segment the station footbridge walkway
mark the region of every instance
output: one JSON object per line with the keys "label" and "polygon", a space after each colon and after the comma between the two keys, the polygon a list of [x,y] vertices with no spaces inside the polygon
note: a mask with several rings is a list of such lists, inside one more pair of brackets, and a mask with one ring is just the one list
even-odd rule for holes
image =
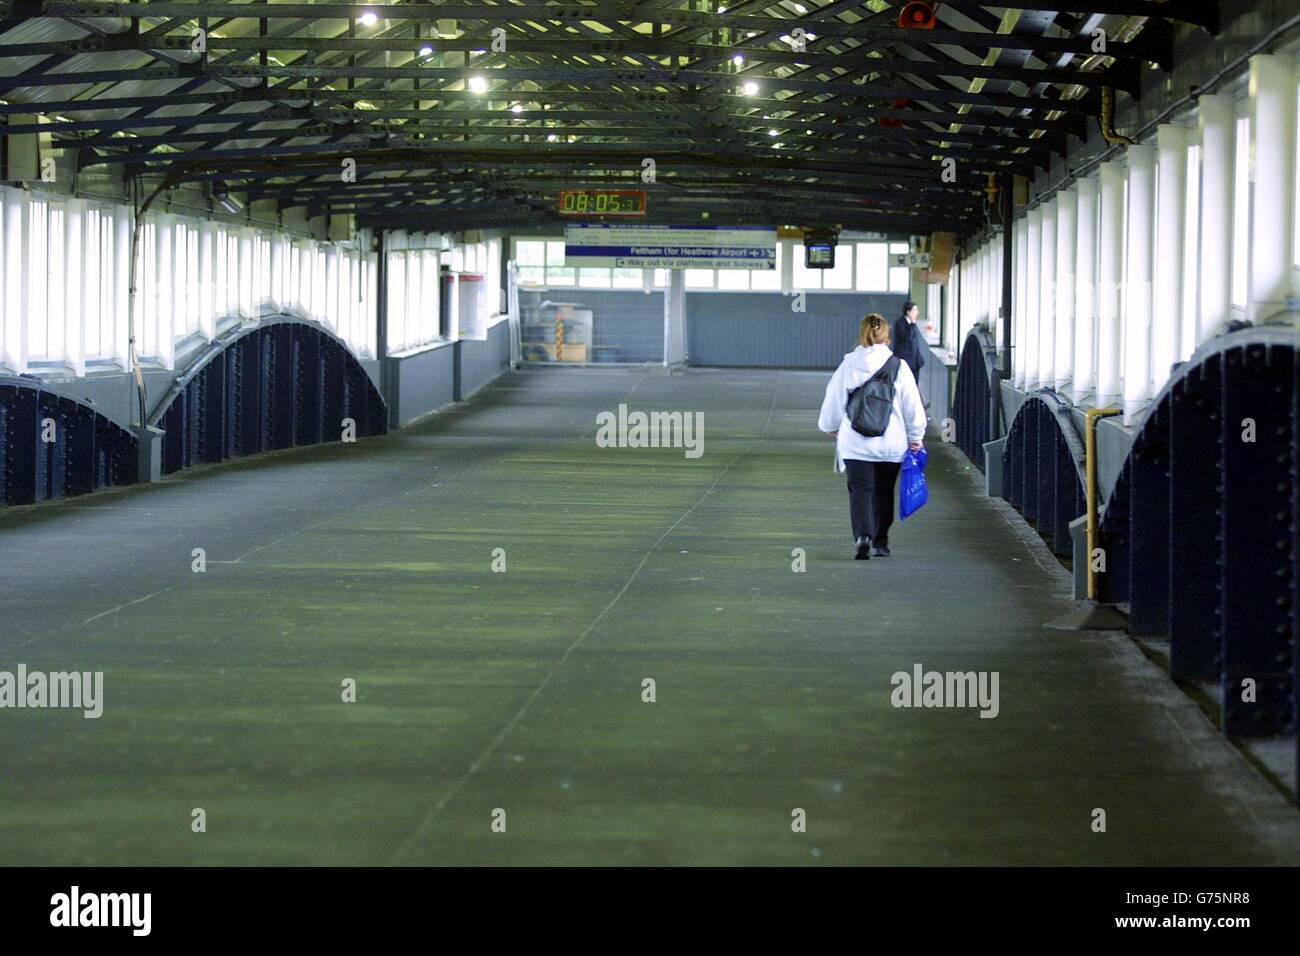
{"label": "station footbridge walkway", "polygon": [[[6,660],[46,671],[103,671],[102,715],[11,709],[0,723],[0,855],[7,864],[1294,864],[1300,861],[1300,820],[1286,795],[1127,634],[1045,629],[1071,607],[1069,573],[1006,503],[984,494],[981,476],[958,448],[930,435],[930,505],[894,530],[892,558],[852,561],[843,479],[832,472],[832,446],[815,426],[825,373],[654,368],[524,369],[416,427],[351,443],[319,444],[188,470],[166,480],[0,513],[0,643]],[[598,416],[620,407],[702,412],[702,451],[598,446]],[[895,707],[895,675],[919,671],[997,673],[994,707]],[[206,834],[191,832],[195,809],[204,810]]]}

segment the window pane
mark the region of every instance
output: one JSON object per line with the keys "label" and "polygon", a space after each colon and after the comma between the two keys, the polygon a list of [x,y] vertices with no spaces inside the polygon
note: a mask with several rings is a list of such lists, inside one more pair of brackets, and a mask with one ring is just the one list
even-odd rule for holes
{"label": "window pane", "polygon": [[607,268],[581,268],[579,272],[579,286],[585,288],[609,288],[611,284],[611,270]]}
{"label": "window pane", "polygon": [[[907,267],[897,268],[891,266],[889,270],[889,291],[893,292],[908,293],[910,286],[910,276]],[[890,256],[901,254],[906,254],[909,250],[907,243],[903,242],[889,243],[889,252]]]}
{"label": "window pane", "polygon": [[823,270],[823,289],[853,289],[853,244],[846,244],[837,247],[835,251],[835,264],[833,268],[828,270]]}
{"label": "window pane", "polygon": [[1185,202],[1185,229],[1183,259],[1182,319],[1182,334],[1178,358],[1185,360],[1194,350],[1198,317],[1200,214],[1201,171],[1200,164],[1201,149],[1199,145],[1190,145],[1187,151],[1187,172]]}
{"label": "window pane", "polygon": [[781,274],[784,245],[780,241],[776,245],[776,257],[773,270],[752,270],[750,276],[750,289],[758,291],[780,291],[781,285]]}
{"label": "window pane", "polygon": [[[1300,128],[1298,128],[1294,154],[1296,174],[1293,214],[1293,263],[1300,267]],[[1300,87],[1298,87],[1298,106],[1300,106]]]}
{"label": "window pane", "polygon": [[801,246],[794,246],[793,285],[796,290],[813,290],[822,288],[822,270],[805,268],[805,249]]}
{"label": "window pane", "polygon": [[1250,195],[1248,174],[1249,164],[1250,121],[1247,116],[1237,119],[1236,132],[1234,179],[1232,293],[1232,305],[1245,309],[1248,298],[1248,265],[1250,217],[1249,203]]}
{"label": "window pane", "polygon": [[749,270],[737,269],[719,269],[717,275],[717,288],[721,290],[749,290]]}
{"label": "window pane", "polygon": [[638,268],[629,269],[623,268],[617,268],[613,270],[612,284],[614,288],[621,288],[642,289],[642,270]]}
{"label": "window pane", "polygon": [[856,243],[856,288],[860,291],[884,291],[888,289],[887,247],[882,243]]}
{"label": "window pane", "polygon": [[521,240],[516,242],[516,261],[521,266],[540,266],[545,264],[545,242],[540,240]]}
{"label": "window pane", "polygon": [[685,288],[708,289],[714,288],[714,270],[710,269],[685,269]]}

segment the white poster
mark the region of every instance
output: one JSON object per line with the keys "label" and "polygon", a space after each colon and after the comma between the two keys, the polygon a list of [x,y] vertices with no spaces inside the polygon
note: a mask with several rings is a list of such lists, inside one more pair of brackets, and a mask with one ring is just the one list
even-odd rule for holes
{"label": "white poster", "polygon": [[777,236],[775,229],[766,227],[670,226],[618,223],[614,224],[570,224],[565,229],[565,265],[581,267],[775,269]]}

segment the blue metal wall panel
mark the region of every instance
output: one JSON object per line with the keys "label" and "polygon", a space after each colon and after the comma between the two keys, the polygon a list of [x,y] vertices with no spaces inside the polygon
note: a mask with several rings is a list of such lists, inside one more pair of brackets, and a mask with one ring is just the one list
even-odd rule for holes
{"label": "blue metal wall panel", "polygon": [[[859,322],[869,312],[880,312],[892,321],[901,313],[904,295],[851,293],[807,293],[805,313],[791,312],[791,297],[773,293],[687,292],[686,301],[688,361],[696,366],[832,368],[856,345]],[[521,310],[537,309],[544,300],[570,302],[593,312],[592,344],[594,360],[629,363],[663,361],[663,294],[624,290],[552,289],[541,291],[521,291]]]}
{"label": "blue metal wall panel", "polygon": [[859,325],[864,315],[878,311],[892,321],[901,314],[905,295],[853,293],[807,293],[805,313],[791,312],[791,297],[773,293],[688,292],[686,299],[688,359],[691,364],[709,366],[774,367],[831,369],[838,365],[844,355],[856,345]]}

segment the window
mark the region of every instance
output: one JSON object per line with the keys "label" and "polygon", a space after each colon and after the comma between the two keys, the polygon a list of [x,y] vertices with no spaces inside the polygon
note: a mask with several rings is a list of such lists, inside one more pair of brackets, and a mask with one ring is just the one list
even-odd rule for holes
{"label": "window", "polygon": [[828,270],[823,270],[822,284],[825,290],[852,290],[854,277],[853,266],[853,244],[844,244],[836,248],[835,255],[835,264],[833,268]]}
{"label": "window", "polygon": [[489,315],[499,314],[504,311],[501,297],[501,252],[502,240],[496,237],[488,239],[487,248],[486,280],[488,284],[486,307]]}
{"label": "window", "polygon": [[793,248],[794,259],[793,266],[793,289],[798,290],[817,290],[822,288],[822,276],[823,270],[815,269],[810,269],[806,267],[803,247],[796,244]]}
{"label": "window", "polygon": [[766,291],[779,292],[781,288],[781,274],[784,252],[784,245],[778,241],[776,248],[776,257],[773,269],[757,270],[751,270],[749,276],[749,288],[754,291]]}
{"label": "window", "polygon": [[[1293,265],[1300,266],[1300,124],[1297,124],[1297,138],[1294,151],[1295,177],[1293,203]],[[1297,86],[1297,107],[1300,111],[1300,86]]]}
{"label": "window", "polygon": [[612,284],[613,288],[636,289],[641,289],[643,285],[642,270],[638,268],[613,268]]}
{"label": "window", "polygon": [[571,286],[575,285],[575,269],[571,267],[564,267],[565,244],[563,240],[547,240],[546,245],[546,285]]}
{"label": "window", "polygon": [[1233,233],[1232,258],[1231,299],[1233,306],[1244,310],[1247,306],[1249,293],[1248,279],[1250,214],[1249,158],[1250,118],[1244,116],[1237,118],[1234,169]]}
{"label": "window", "polygon": [[1200,208],[1201,186],[1201,147],[1193,143],[1187,149],[1187,161],[1186,180],[1182,290],[1182,310],[1179,360],[1186,360],[1196,346],[1199,303],[1199,280]]}
{"label": "window", "polygon": [[685,269],[685,289],[714,289],[714,269]]}
{"label": "window", "polygon": [[584,288],[611,288],[611,268],[589,268],[585,267],[578,270],[578,286]]}
{"label": "window", "polygon": [[518,278],[521,283],[541,285],[545,284],[546,244],[543,240],[518,240],[515,244],[515,256],[519,271]]}
{"label": "window", "polygon": [[28,318],[28,355],[37,358],[45,358],[48,351],[48,322],[31,321],[31,316],[49,316],[49,311],[47,303],[49,223],[49,215],[46,203],[33,198],[29,204],[29,239],[27,247],[29,284],[25,310]]}
{"label": "window", "polygon": [[856,286],[859,291],[885,291],[889,290],[888,247],[882,243],[856,243]]}
{"label": "window", "polygon": [[[889,271],[889,291],[899,293],[908,293],[910,289],[910,270],[905,267],[895,267],[891,265]],[[905,254],[909,252],[909,248],[907,242],[889,243],[889,253],[891,257],[898,254]]]}
{"label": "window", "polygon": [[717,289],[722,290],[733,291],[749,289],[749,271],[741,269],[720,269],[717,273]]}

